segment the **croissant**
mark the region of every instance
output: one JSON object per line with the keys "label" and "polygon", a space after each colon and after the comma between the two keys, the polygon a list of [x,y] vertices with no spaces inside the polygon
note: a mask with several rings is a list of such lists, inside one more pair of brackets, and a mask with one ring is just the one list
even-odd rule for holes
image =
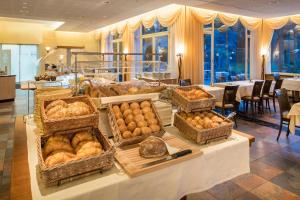
{"label": "croissant", "polygon": [[49,115],[48,116],[49,119],[57,119],[66,117],[68,114],[68,110],[67,108],[63,108]]}
{"label": "croissant", "polygon": [[56,101],[52,101],[49,105],[46,106],[46,112],[52,108],[58,105],[60,105],[64,107],[67,107],[68,105],[65,101],[61,100],[54,100]]}
{"label": "croissant", "polygon": [[101,149],[102,149],[102,145],[95,139],[92,141],[83,141],[78,144],[75,149],[75,152],[77,152],[82,148],[86,148],[92,146],[97,147]]}
{"label": "croissant", "polygon": [[54,141],[52,142],[46,143],[44,147],[44,152],[43,150],[44,157],[46,157],[51,153],[54,151],[59,150],[63,150],[67,152],[73,153],[73,149],[69,143],[67,143],[60,141]]}
{"label": "croissant", "polygon": [[46,158],[45,163],[45,165],[49,167],[62,163],[68,162],[75,159],[76,158],[74,154],[67,152],[59,151],[61,152],[57,152],[53,154],[52,154]]}
{"label": "croissant", "polygon": [[102,151],[103,150],[97,147],[95,147],[91,146],[93,147],[83,148],[79,149],[76,155],[78,158],[82,158],[87,157],[98,154],[100,154]]}
{"label": "croissant", "polygon": [[86,131],[82,131],[84,132],[79,132],[75,134],[75,135],[72,139],[72,147],[75,149],[78,144],[83,141],[92,141],[93,139],[92,134]]}
{"label": "croissant", "polygon": [[90,109],[82,106],[81,107],[79,106],[80,107],[70,106],[72,107],[68,107],[67,112],[67,116],[71,117],[74,116],[78,116],[90,114]]}
{"label": "croissant", "polygon": [[46,113],[47,116],[49,116],[59,111],[60,109],[61,111],[64,107],[61,105],[57,105],[49,109]]}
{"label": "croissant", "polygon": [[56,141],[59,141],[70,144],[70,142],[67,136],[61,135],[57,135],[53,136],[49,137],[49,138],[46,143],[46,144],[49,143]]}

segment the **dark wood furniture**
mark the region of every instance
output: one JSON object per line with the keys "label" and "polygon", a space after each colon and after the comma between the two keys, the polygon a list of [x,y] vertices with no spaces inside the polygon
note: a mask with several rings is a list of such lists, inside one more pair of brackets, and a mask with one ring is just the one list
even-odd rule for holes
{"label": "dark wood furniture", "polygon": [[275,99],[276,101],[276,96],[275,91],[281,88],[283,81],[283,79],[278,79],[277,81],[276,79],[275,85],[273,90],[274,91],[269,94],[269,95],[273,100],[273,104],[274,110],[276,113],[276,104]]}
{"label": "dark wood furniture", "polygon": [[272,80],[265,80],[263,85],[261,97],[262,103],[261,101],[262,107],[262,112],[264,108],[263,105],[264,101],[263,103],[264,100],[266,104],[266,109],[269,109],[271,111],[269,99],[270,99],[269,93],[270,95],[270,89],[272,84]]}
{"label": "dark wood furniture", "polygon": [[275,92],[278,99],[279,106],[280,110],[280,125],[279,132],[277,137],[277,141],[278,141],[281,134],[283,124],[286,123],[288,124],[287,134],[287,138],[290,132],[289,129],[290,120],[287,115],[288,115],[289,111],[290,111],[291,107],[289,100],[288,93],[287,95],[287,90],[283,88],[284,89],[277,89]]}
{"label": "dark wood furniture", "polygon": [[250,102],[252,114],[253,118],[255,113],[256,107],[256,106],[260,107],[261,105],[261,92],[263,85],[264,81],[255,81],[252,92],[252,95],[250,96],[246,96],[242,97],[242,99],[244,103],[244,107],[246,108],[246,112],[248,112],[248,105]]}
{"label": "dark wood furniture", "polygon": [[179,85],[182,86],[190,86],[191,84],[191,79],[182,79],[180,80],[179,81]]}

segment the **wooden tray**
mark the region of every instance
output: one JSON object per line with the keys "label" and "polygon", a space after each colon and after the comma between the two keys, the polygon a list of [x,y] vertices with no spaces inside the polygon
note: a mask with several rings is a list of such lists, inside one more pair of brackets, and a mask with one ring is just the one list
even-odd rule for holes
{"label": "wooden tray", "polygon": [[115,158],[122,167],[130,177],[134,177],[138,176],[158,170],[190,159],[200,156],[203,152],[201,150],[185,142],[177,137],[173,135],[167,134],[162,137],[168,144],[174,147],[179,148],[182,150],[191,149],[192,153],[176,159],[168,161],[155,165],[144,168],[142,168],[142,165],[153,161],[161,159],[168,155],[162,157],[156,158],[147,158],[149,159],[144,158],[139,155],[139,147],[137,144],[129,146],[116,148]]}

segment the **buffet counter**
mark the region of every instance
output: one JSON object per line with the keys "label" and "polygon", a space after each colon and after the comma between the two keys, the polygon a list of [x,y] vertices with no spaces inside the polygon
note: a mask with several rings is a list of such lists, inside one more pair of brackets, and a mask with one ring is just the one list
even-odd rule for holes
{"label": "buffet counter", "polygon": [[179,199],[185,195],[206,190],[218,184],[231,179],[237,176],[250,172],[249,163],[249,144],[248,139],[233,132],[229,139],[211,143],[207,145],[199,146],[180,136],[177,128],[173,127],[166,127],[167,134],[172,134],[197,148],[203,152],[203,154],[195,158],[154,171],[131,179],[116,162],[113,168],[99,175],[99,173],[64,184],[60,186],[45,187],[41,182],[38,170],[38,163],[36,143],[36,126],[32,118],[26,122],[28,157],[31,190],[33,199],[96,199],[100,197],[103,199],[141,199],[145,200],[150,199]]}
{"label": "buffet counter", "polygon": [[16,95],[16,76],[14,75],[0,75],[0,101],[9,100],[14,100]]}

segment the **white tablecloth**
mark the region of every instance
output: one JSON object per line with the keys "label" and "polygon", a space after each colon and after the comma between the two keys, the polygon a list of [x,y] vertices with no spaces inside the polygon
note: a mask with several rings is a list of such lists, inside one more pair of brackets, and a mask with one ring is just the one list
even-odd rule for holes
{"label": "white tablecloth", "polygon": [[[218,184],[231,179],[242,174],[249,173],[249,143],[247,138],[234,134],[227,140],[224,140],[199,147],[203,150],[203,155],[193,159],[144,175],[134,178],[128,177],[117,164],[114,168],[102,174],[97,174],[69,183],[64,184],[59,187],[54,187],[46,188],[38,185],[36,171],[37,164],[38,164],[34,130],[35,126],[32,121],[28,121],[26,125],[28,152],[28,158],[31,181],[31,185],[32,197],[39,200],[44,199],[88,199],[127,200],[154,200],[174,200],[179,199],[187,194],[204,191]],[[177,129],[172,127],[167,130],[177,135]]]}
{"label": "white tablecloth", "polygon": [[214,86],[214,87],[206,85],[198,85],[202,88],[210,93],[216,97],[216,101],[220,101],[220,103],[223,99],[224,89],[224,87],[220,87]]}
{"label": "white tablecloth", "polygon": [[297,104],[294,104],[288,114],[289,118],[290,118],[290,122],[289,129],[292,134],[295,134],[295,126],[300,126],[300,103],[295,103]]}
{"label": "white tablecloth", "polygon": [[286,78],[285,80],[284,78],[281,88],[284,88],[288,90],[295,91],[300,91],[300,78]]}

